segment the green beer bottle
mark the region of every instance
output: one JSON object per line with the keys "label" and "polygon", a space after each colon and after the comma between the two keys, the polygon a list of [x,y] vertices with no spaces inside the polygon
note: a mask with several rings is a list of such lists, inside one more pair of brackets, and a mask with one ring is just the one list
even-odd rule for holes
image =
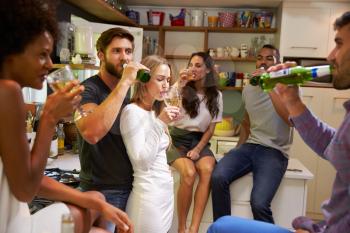
{"label": "green beer bottle", "polygon": [[149,71],[145,69],[141,69],[139,70],[138,70],[136,79],[144,83],[148,82],[150,80],[151,76]]}
{"label": "green beer bottle", "polygon": [[329,75],[331,75],[331,65],[323,65],[321,66],[305,67],[299,66],[288,68],[273,72],[268,73],[264,73],[260,76],[255,76],[250,79],[250,84],[254,86],[258,85],[265,91],[269,91],[273,89],[277,83],[299,85],[312,80]]}
{"label": "green beer bottle", "polygon": [[[151,78],[150,71],[149,71],[145,69],[139,69],[137,73],[136,79],[144,83],[148,82],[150,79]],[[123,66],[123,70],[127,65],[127,63],[125,63],[121,66]]]}

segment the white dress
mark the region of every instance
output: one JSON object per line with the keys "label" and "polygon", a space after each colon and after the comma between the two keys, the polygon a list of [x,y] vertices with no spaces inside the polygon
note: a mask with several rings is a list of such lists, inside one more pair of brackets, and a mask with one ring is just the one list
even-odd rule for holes
{"label": "white dress", "polygon": [[134,174],[133,188],[128,200],[126,210],[135,227],[135,233],[166,233],[170,229],[172,221],[174,206],[173,179],[166,158],[166,150],[169,144],[169,138],[165,131],[166,125],[156,118],[153,111],[147,111],[134,104],[130,104],[124,108],[121,117],[121,122],[120,126],[123,139],[131,162],[133,166]]}
{"label": "white dress", "polygon": [[0,233],[31,233],[31,218],[28,207],[27,203],[20,202],[13,194],[10,189],[6,175],[4,169],[1,156],[0,157]]}
{"label": "white dress", "polygon": [[59,233],[60,229],[61,217],[63,213],[69,213],[68,207],[63,203],[55,203],[39,211],[33,215],[30,215],[28,204],[24,202],[20,202],[13,194],[10,189],[6,175],[4,171],[2,160],[0,155],[0,233]]}

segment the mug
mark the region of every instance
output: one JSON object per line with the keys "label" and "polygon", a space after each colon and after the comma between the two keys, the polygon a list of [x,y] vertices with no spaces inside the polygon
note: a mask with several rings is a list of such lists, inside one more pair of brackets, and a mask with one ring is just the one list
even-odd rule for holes
{"label": "mug", "polygon": [[224,48],[220,47],[219,46],[216,50],[216,53],[217,57],[224,57]]}

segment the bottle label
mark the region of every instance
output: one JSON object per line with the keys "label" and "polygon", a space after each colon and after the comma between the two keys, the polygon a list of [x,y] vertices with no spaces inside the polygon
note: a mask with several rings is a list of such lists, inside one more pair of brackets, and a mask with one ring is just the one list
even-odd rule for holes
{"label": "bottle label", "polygon": [[287,76],[287,75],[291,74],[291,70],[293,69],[289,68],[288,69],[284,69],[272,72],[269,73],[271,79],[274,78],[278,78],[283,76]]}
{"label": "bottle label", "polygon": [[311,73],[313,78],[326,76],[331,74],[331,70],[329,65],[325,65],[323,66],[318,66],[311,69]]}

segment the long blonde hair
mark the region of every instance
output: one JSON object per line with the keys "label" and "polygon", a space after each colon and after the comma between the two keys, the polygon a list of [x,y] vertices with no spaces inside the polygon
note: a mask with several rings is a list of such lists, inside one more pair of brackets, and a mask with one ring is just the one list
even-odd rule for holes
{"label": "long blonde hair", "polygon": [[[156,69],[161,65],[165,65],[169,66],[171,72],[171,67],[166,59],[157,55],[151,55],[142,59],[141,64],[142,64],[150,69],[150,73],[152,77],[153,76]],[[131,99],[131,102],[137,103],[141,103],[143,100],[147,91],[147,89],[144,82],[137,82],[134,86],[134,90],[133,95]],[[152,107],[152,108],[158,116],[160,112],[162,107],[162,106],[161,102],[157,101],[156,100]],[[171,78],[172,80],[172,75],[171,74]],[[172,83],[171,79],[170,83]]]}

